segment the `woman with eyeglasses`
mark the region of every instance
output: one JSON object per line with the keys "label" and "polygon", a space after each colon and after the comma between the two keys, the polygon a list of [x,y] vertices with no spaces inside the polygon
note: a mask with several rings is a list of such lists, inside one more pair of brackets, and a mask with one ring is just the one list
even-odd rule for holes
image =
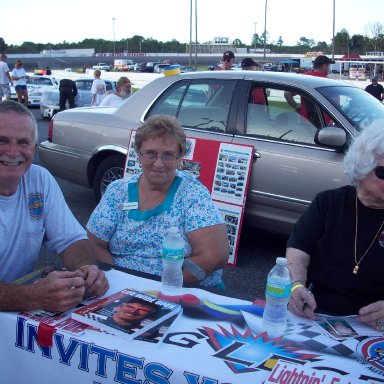
{"label": "woman with eyeglasses", "polygon": [[98,260],[104,262],[144,272],[160,275],[162,270],[161,252],[163,239],[171,226],[177,226],[185,241],[185,256],[189,262],[184,270],[184,282],[188,284],[199,283],[204,286],[223,287],[221,268],[226,265],[229,254],[228,240],[225,225],[220,213],[214,205],[207,189],[194,177],[177,169],[186,150],[186,136],[178,120],[170,116],[152,116],[136,132],[134,146],[143,172],[128,179],[120,179],[110,184],[97,207],[92,214],[87,225],[88,235]]}
{"label": "woman with eyeglasses", "polygon": [[[310,206],[295,225],[288,241],[286,255],[293,278],[289,308],[294,314],[314,319],[316,312],[334,315],[358,315],[357,319],[383,333],[384,329],[384,135],[383,122],[378,122],[363,131],[354,141],[344,159],[344,170],[351,184],[340,188],[319,193]],[[305,288],[310,284],[312,288],[311,292]]]}

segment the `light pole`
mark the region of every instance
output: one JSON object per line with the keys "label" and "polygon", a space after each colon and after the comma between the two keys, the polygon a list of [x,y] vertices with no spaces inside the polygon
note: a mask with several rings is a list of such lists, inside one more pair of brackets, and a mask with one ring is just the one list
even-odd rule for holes
{"label": "light pole", "polygon": [[197,69],[197,48],[198,43],[197,32],[198,32],[197,25],[197,0],[195,0],[195,69]]}
{"label": "light pole", "polygon": [[266,57],[266,31],[267,15],[267,0],[265,0],[265,13],[264,30],[264,54],[263,56],[265,60]]}
{"label": "light pole", "polygon": [[113,17],[112,19],[113,23],[113,34],[114,48],[113,47],[114,51],[114,57],[116,52],[115,45],[115,22],[116,18]]}
{"label": "light pole", "polygon": [[192,4],[192,0],[190,0],[190,31],[189,48],[189,67],[193,66],[192,65],[192,11],[193,7]]}
{"label": "light pole", "polygon": [[349,50],[349,33],[347,33],[347,56],[349,60],[350,51]]}
{"label": "light pole", "polygon": [[332,61],[334,58],[334,50],[335,46],[334,48],[335,42],[334,44],[335,32],[335,0],[333,0],[333,29],[332,46]]}
{"label": "light pole", "polygon": [[255,26],[255,31],[254,38],[255,42],[254,40],[255,48],[255,52],[256,54],[257,43],[256,36],[257,38],[256,31],[257,22],[254,22]]}

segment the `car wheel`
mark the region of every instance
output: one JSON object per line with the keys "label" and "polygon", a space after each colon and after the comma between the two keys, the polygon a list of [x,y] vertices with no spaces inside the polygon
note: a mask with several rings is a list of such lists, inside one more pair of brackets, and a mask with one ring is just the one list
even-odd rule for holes
{"label": "car wheel", "polygon": [[116,154],[108,157],[101,162],[95,174],[93,186],[94,194],[96,201],[99,201],[104,193],[108,185],[112,182],[123,177],[124,171],[125,160],[125,156]]}

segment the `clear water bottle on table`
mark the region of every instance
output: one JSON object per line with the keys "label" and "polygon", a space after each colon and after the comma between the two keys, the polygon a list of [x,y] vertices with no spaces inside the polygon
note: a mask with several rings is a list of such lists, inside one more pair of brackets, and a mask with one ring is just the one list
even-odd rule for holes
{"label": "clear water bottle on table", "polygon": [[162,290],[166,292],[171,292],[181,288],[183,284],[183,274],[182,267],[184,259],[184,240],[177,227],[171,227],[163,241],[162,252],[162,260],[163,268],[161,278],[162,286]]}
{"label": "clear water bottle on table", "polygon": [[263,326],[270,337],[276,337],[282,335],[286,327],[288,312],[287,306],[289,301],[290,294],[292,283],[292,278],[287,266],[287,260],[281,256],[276,259],[276,264],[268,274],[266,288],[266,303],[263,315]]}

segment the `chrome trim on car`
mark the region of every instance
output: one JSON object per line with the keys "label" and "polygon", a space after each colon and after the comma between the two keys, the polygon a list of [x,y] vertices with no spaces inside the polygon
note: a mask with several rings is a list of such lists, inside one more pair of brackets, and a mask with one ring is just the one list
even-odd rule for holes
{"label": "chrome trim on car", "polygon": [[108,144],[110,145],[105,145],[97,148],[93,153],[95,154],[104,151],[110,151],[119,152],[120,154],[127,155],[129,149],[114,145]]}
{"label": "chrome trim on car", "polygon": [[252,137],[243,135],[235,134],[235,138],[243,138],[243,139],[259,141],[263,142],[276,143],[284,145],[291,146],[306,148],[321,150],[332,152],[337,152],[336,150],[332,148],[320,147],[315,145],[311,145],[301,144],[290,142],[279,141],[271,139],[267,139]]}
{"label": "chrome trim on car", "polygon": [[291,197],[273,194],[270,193],[253,190],[252,189],[251,194],[256,195],[260,197],[271,198],[282,201],[288,202],[305,205],[308,206],[311,202],[311,201],[299,199]]}
{"label": "chrome trim on car", "polygon": [[207,130],[200,129],[196,128],[182,126],[185,131],[189,131],[200,132],[206,134],[212,134],[222,136],[228,136],[233,138],[234,137],[233,133],[223,132]]}
{"label": "chrome trim on car", "polygon": [[[48,151],[68,155],[74,157],[80,158],[81,156],[81,155],[72,151],[59,148],[58,146],[53,147],[51,142],[46,141],[46,142],[41,142],[38,146]],[[45,145],[45,143],[49,144],[47,145]]]}

